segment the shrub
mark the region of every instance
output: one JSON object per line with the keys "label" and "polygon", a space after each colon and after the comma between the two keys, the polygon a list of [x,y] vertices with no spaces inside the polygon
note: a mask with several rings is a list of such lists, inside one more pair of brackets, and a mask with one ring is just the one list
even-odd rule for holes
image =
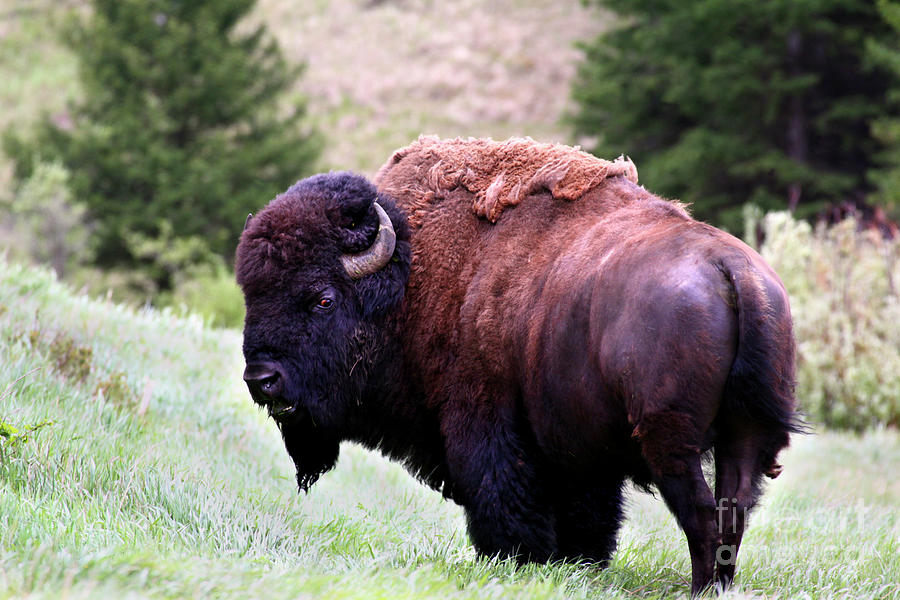
{"label": "shrub", "polygon": [[184,278],[177,283],[174,292],[161,295],[159,304],[185,309],[185,311],[201,315],[207,323],[214,327],[240,328],[243,324],[244,314],[243,297],[232,273],[221,264],[215,267],[194,270],[193,276]]}
{"label": "shrub", "polygon": [[92,227],[87,218],[87,210],[84,204],[73,199],[70,189],[70,173],[61,163],[38,163],[29,178],[24,181],[8,204],[7,222],[4,228],[8,230],[7,247],[17,255],[30,262],[50,264],[59,277],[64,277],[73,269],[91,260],[93,256],[89,241]]}
{"label": "shrub", "polygon": [[59,372],[77,382],[84,382],[91,373],[93,354],[91,347],[77,344],[73,339],[65,335],[59,335],[49,346],[49,353]]}
{"label": "shrub", "polygon": [[871,232],[859,232],[853,219],[830,228],[821,225],[815,228],[782,212],[768,214],[760,221],[765,240],[761,252],[783,279],[790,295],[798,347],[797,395],[803,407],[812,419],[831,427],[859,430],[875,425],[900,426],[900,298],[897,293],[900,282],[900,240],[886,240]]}
{"label": "shrub", "polygon": [[99,382],[96,387],[96,393],[101,396],[104,400],[121,409],[133,409],[137,408],[138,398],[127,381],[126,375],[120,371],[115,371],[106,378]]}
{"label": "shrub", "polygon": [[6,464],[8,458],[8,454],[14,453],[21,448],[21,446],[28,442],[32,434],[42,428],[53,425],[53,422],[46,420],[38,423],[22,426],[23,425],[16,426],[11,423],[0,420],[0,464]]}

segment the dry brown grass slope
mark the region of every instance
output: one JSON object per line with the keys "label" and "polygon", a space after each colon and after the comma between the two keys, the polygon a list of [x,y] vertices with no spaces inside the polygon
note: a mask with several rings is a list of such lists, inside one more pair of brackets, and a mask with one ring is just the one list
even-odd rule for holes
{"label": "dry brown grass slope", "polygon": [[596,9],[584,6],[579,0],[380,0],[324,0],[295,3],[284,0],[259,0],[258,13],[278,38],[289,59],[309,65],[299,88],[309,97],[312,115],[328,141],[323,167],[358,170],[371,174],[393,151],[424,133],[445,136],[491,136],[497,138],[526,135],[546,141],[572,141],[560,118],[569,100],[569,88],[580,54],[574,42],[591,38],[600,32],[608,20]]}
{"label": "dry brown grass slope", "polygon": [[[601,31],[608,19],[595,8],[585,7],[580,0],[304,0],[259,0],[253,19],[262,19],[277,38],[290,61],[307,63],[307,70],[295,89],[310,100],[310,120],[320,129],[327,143],[321,167],[372,173],[393,151],[424,133],[445,136],[529,136],[546,141],[572,141],[560,118],[569,100],[569,85],[580,54],[574,42],[589,39]],[[45,110],[62,117],[66,101],[78,94],[75,61],[56,39],[58,24],[67,11],[85,7],[86,0],[0,0],[0,126],[24,124]],[[0,173],[8,166],[0,157]]]}

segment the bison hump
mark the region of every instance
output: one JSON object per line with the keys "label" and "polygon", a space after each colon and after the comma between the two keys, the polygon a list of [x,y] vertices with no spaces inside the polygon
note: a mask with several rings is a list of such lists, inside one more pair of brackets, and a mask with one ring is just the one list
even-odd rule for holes
{"label": "bison hump", "polygon": [[419,225],[423,213],[435,200],[454,190],[462,188],[474,195],[473,208],[474,214],[496,223],[506,207],[518,204],[530,194],[547,191],[555,198],[569,201],[577,199],[610,177],[623,176],[636,183],[638,178],[636,166],[628,157],[620,157],[613,161],[600,159],[578,148],[557,144],[539,143],[529,138],[513,138],[500,142],[489,139],[461,138],[444,140],[434,136],[423,136],[408,147],[398,150],[376,175],[375,182],[383,191],[396,196],[401,195],[412,200],[408,208],[411,225]]}

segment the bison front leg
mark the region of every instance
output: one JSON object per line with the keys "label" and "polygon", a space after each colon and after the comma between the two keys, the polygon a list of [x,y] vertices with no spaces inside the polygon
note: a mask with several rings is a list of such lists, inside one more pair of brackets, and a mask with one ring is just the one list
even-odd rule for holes
{"label": "bison front leg", "polygon": [[559,482],[553,486],[553,503],[555,507],[558,555],[564,559],[584,561],[606,567],[616,547],[616,537],[623,516],[622,505],[622,490],[625,476],[614,473],[596,475],[588,482],[568,480]]}
{"label": "bison front leg", "polygon": [[544,562],[556,553],[556,538],[552,508],[547,504],[543,490],[535,475],[534,456],[529,456],[512,424],[512,420],[491,412],[480,412],[476,409],[446,415],[444,428],[448,467],[453,498],[464,507],[471,541],[479,553],[489,556],[512,557],[521,562],[531,561]]}

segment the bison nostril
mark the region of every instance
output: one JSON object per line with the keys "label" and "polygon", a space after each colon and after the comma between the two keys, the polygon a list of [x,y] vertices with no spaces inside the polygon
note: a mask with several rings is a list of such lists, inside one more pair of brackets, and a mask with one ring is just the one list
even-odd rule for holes
{"label": "bison nostril", "polygon": [[276,374],[260,381],[260,388],[262,392],[268,395],[272,395],[276,391],[280,377]]}
{"label": "bison nostril", "polygon": [[248,364],[245,370],[243,377],[253,395],[261,394],[269,397],[273,397],[279,395],[281,391],[283,379],[280,370],[275,365],[268,363],[259,363],[255,364]]}

